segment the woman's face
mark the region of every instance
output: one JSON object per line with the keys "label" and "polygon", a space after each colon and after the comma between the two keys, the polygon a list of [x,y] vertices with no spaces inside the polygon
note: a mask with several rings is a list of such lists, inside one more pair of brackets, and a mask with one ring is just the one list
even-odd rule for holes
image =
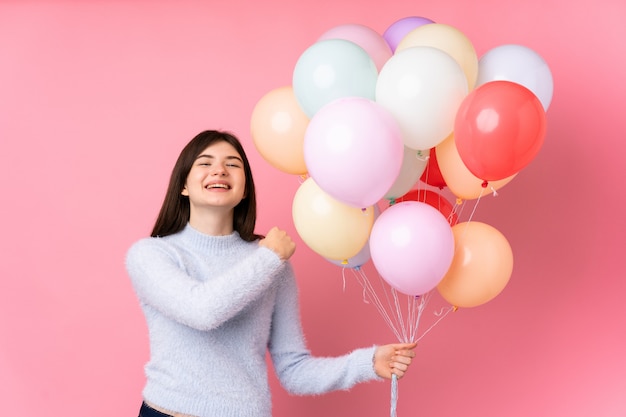
{"label": "woman's face", "polygon": [[213,144],[204,149],[197,157],[189,173],[184,187],[181,193],[189,197],[191,213],[204,209],[223,209],[232,210],[245,196],[245,173],[243,160],[233,146],[226,142],[221,141]]}

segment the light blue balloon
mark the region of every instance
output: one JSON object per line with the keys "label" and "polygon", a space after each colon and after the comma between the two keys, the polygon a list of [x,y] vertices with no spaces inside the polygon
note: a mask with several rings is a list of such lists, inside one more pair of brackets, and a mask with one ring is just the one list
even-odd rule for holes
{"label": "light blue balloon", "polygon": [[308,48],[299,58],[294,69],[292,86],[298,103],[309,119],[323,106],[337,99],[347,97],[361,97],[374,100],[378,73],[376,66],[373,60],[365,50],[355,43],[341,39],[330,39],[319,41]]}

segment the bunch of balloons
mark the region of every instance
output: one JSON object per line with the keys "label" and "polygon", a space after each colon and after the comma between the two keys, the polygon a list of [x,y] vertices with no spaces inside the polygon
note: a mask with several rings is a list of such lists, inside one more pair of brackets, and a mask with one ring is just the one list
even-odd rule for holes
{"label": "bunch of balloons", "polygon": [[[460,222],[450,203],[439,192],[424,187],[447,188],[459,200],[479,199],[487,186],[494,191],[508,184],[540,152],[546,132],[546,115],[553,93],[551,69],[538,53],[523,45],[507,44],[492,48],[479,59],[470,40],[458,28],[413,15],[394,22],[382,35],[365,25],[345,24],[326,31],[296,59],[291,85],[274,89],[258,100],[251,117],[251,135],[258,151],[275,169],[304,178],[293,199],[292,214],[297,233],[311,249],[329,261],[357,269],[370,259],[384,280],[401,293],[416,296],[437,288],[443,297],[454,306],[467,307],[485,303],[501,292],[511,275],[513,259],[510,246],[500,232],[486,224],[472,221]],[[381,201],[393,202],[383,212],[377,207]]]}

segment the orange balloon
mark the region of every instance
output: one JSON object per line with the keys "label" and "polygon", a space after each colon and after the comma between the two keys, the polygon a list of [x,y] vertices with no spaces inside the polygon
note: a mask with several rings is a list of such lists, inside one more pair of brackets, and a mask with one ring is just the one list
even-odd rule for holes
{"label": "orange balloon", "polygon": [[462,68],[468,83],[468,89],[472,90],[476,83],[478,76],[478,58],[474,47],[469,38],[458,29],[449,25],[438,23],[433,23],[420,26],[412,30],[401,40],[396,49],[396,52],[412,47],[421,46],[433,47],[441,50],[449,54]]}
{"label": "orange balloon", "polygon": [[441,175],[449,189],[456,197],[466,200],[470,200],[487,195],[490,191],[494,191],[503,187],[511,181],[517,174],[511,176],[497,181],[489,181],[486,190],[483,186],[484,181],[473,175],[465,165],[462,160],[456,147],[454,136],[452,133],[449,137],[436,146],[435,150],[439,169]]}
{"label": "orange balloon", "polygon": [[457,307],[474,307],[486,303],[498,295],[506,286],[511,276],[513,267],[513,256],[511,246],[505,237],[497,229],[487,224],[473,221],[458,224],[452,227],[455,243],[455,253],[450,268],[437,287],[438,291],[447,302]]}
{"label": "orange balloon", "polygon": [[251,118],[251,134],[255,145],[262,157],[274,167],[289,174],[302,175],[308,172],[305,164],[303,147],[305,132],[310,121],[298,104],[291,85],[272,90],[260,99],[253,110]]}
{"label": "orange balloon", "polygon": [[352,258],[359,253],[367,243],[374,221],[375,214],[373,206],[363,209],[354,207],[335,200],[320,188],[311,177],[300,185],[294,197],[292,207],[292,214],[295,227],[302,240],[315,252],[327,259],[342,261]]}

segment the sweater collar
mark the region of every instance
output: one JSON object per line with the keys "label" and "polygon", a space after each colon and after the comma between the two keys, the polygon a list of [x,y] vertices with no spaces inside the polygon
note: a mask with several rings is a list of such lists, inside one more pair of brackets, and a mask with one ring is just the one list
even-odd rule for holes
{"label": "sweater collar", "polygon": [[236,231],[228,235],[219,235],[221,236],[208,235],[201,232],[194,228],[188,223],[185,227],[179,234],[181,238],[186,241],[192,246],[201,250],[207,249],[214,250],[227,249],[231,248],[236,244],[242,242],[239,233]]}

